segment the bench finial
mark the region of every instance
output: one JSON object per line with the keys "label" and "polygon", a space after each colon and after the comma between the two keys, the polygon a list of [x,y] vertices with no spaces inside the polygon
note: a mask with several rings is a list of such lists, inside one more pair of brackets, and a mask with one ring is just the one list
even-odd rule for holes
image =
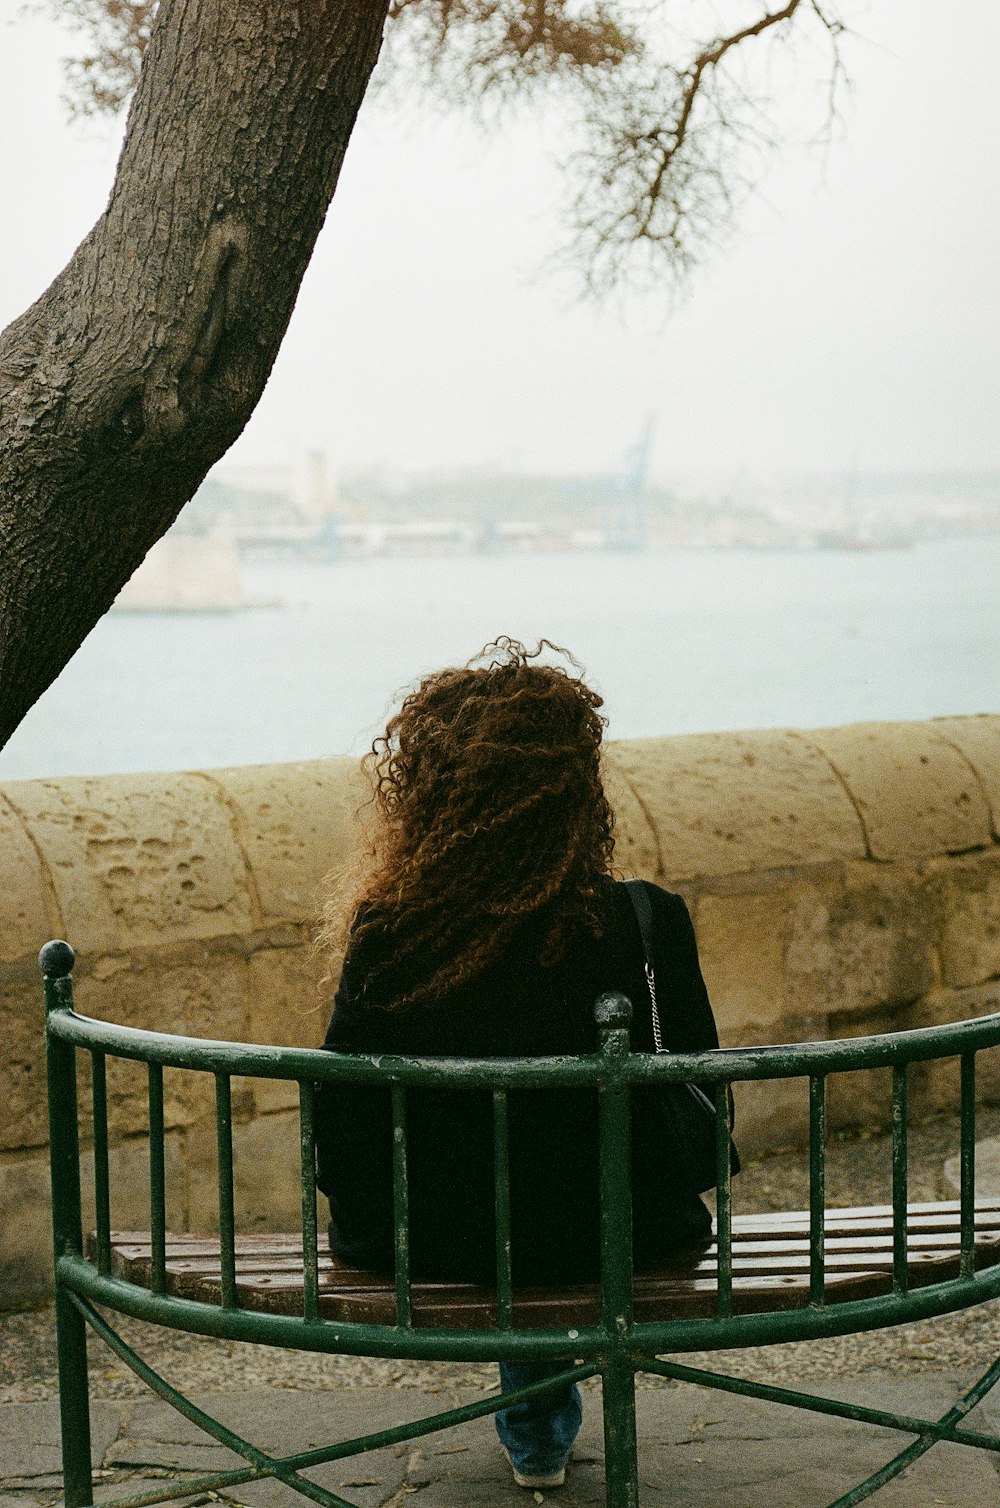
{"label": "bench finial", "polygon": [[51,940],[42,947],[38,956],[39,967],[45,977],[53,979],[65,978],[71,974],[75,961],[74,949],[64,940]]}
{"label": "bench finial", "polygon": [[609,992],[600,996],[594,1005],[594,1017],[599,1028],[628,1028],[632,1018],[632,1006],[628,997],[619,992]]}

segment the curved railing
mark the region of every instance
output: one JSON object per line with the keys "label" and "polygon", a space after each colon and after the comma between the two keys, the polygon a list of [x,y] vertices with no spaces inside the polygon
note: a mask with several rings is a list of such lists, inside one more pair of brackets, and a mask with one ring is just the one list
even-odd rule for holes
{"label": "curved railing", "polygon": [[[883,1036],[653,1057],[629,1052],[630,1003],[621,995],[604,995],[595,1007],[600,1048],[591,1056],[476,1060],[356,1055],[188,1038],[138,1030],[83,1017],[72,1009],[72,949],[54,942],[41,951],[46,997],[54,1222],[61,1361],[72,1379],[83,1319],[108,1333],[93,1304],[196,1333],[330,1352],[462,1360],[575,1358],[562,1378],[602,1372],[606,1428],[635,1447],[631,1391],[635,1370],[708,1377],[654,1358],[665,1353],[762,1344],[871,1329],[965,1307],[1000,1294],[1000,1263],[977,1269],[975,1246],[976,1057],[1000,1043],[1000,1011],[976,1020]],[[510,1091],[591,1086],[598,1097],[601,1271],[599,1320],[572,1328],[516,1324],[512,1276],[507,1104]],[[410,1266],[406,1107],[409,1090],[479,1088],[492,1097],[496,1220],[496,1324],[468,1330],[414,1325]],[[629,1146],[632,1089],[698,1082],[714,1100],[716,1121],[716,1286],[714,1315],[638,1321],[633,1317],[632,1200]],[[320,1313],[319,1249],[313,1132],[317,1084],[383,1085],[392,1093],[395,1314],[392,1325],[325,1318]],[[810,1169],[808,1302],[800,1308],[734,1312],[731,1170],[731,1084],[795,1077],[808,1080]],[[237,1285],[231,1082],[234,1076],[295,1081],[299,1088],[303,1285],[302,1316],[263,1313],[240,1307]],[[876,1068],[891,1070],[893,1258],[891,1291],[852,1301],[827,1303],[825,1190],[827,1081],[832,1075]],[[212,1074],[215,1084],[221,1286],[218,1304],[176,1297],[167,1291],[164,1072],[166,1068]],[[907,1247],[908,1077],[912,1065],[947,1058],[959,1060],[959,1247],[956,1276],[911,1289]],[[148,1288],[112,1275],[107,1062],[116,1058],[145,1063],[147,1072],[151,1262]],[[96,1238],[92,1260],[84,1253],[76,1086],[78,1053],[90,1059]],[[718,1378],[712,1384],[793,1402],[803,1395]],[[925,1423],[921,1437],[961,1439],[957,1424]],[[609,1505],[635,1501],[621,1487],[609,1453]],[[496,1398],[438,1419],[473,1417],[499,1408]],[[875,1412],[855,1409],[851,1417],[875,1417]]]}

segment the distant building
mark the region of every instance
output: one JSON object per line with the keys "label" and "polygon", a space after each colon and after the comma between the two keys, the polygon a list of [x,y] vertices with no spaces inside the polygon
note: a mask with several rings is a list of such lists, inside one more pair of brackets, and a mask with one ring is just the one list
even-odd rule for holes
{"label": "distant building", "polygon": [[249,605],[241,581],[238,551],[233,541],[225,536],[190,536],[169,534],[154,545],[116,599],[113,610],[136,612],[230,612]]}

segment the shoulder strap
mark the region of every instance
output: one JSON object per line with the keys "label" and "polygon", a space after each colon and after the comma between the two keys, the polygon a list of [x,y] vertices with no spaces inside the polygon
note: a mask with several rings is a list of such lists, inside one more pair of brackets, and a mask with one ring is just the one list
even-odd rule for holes
{"label": "shoulder strap", "polygon": [[657,1054],[665,1051],[662,1039],[652,959],[652,907],[644,881],[637,879],[624,881],[639,926],[645,958],[644,967],[650,998],[654,1044]]}
{"label": "shoulder strap", "polygon": [[652,971],[652,908],[646,887],[642,879],[629,879],[624,882],[639,926],[647,968]]}

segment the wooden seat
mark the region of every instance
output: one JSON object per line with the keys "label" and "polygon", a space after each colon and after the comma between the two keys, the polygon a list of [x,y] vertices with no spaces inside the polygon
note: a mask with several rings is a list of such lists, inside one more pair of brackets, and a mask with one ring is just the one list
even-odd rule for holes
{"label": "wooden seat", "polygon": [[[732,1229],[734,1313],[797,1309],[809,1303],[809,1216],[806,1211],[734,1216]],[[888,1205],[827,1210],[825,1245],[826,1302],[835,1304],[891,1291],[893,1262],[892,1208]],[[301,1315],[303,1299],[302,1241],[298,1234],[239,1235],[236,1239],[237,1303],[258,1312]],[[716,1307],[716,1247],[712,1244],[666,1268],[636,1277],[634,1295],[635,1319],[650,1320],[710,1317]],[[392,1279],[343,1266],[321,1244],[319,1263],[320,1314],[326,1319],[392,1325],[395,1317],[395,1292]],[[955,1202],[912,1203],[908,1208],[908,1274],[913,1289],[959,1275],[959,1204]],[[496,1300],[491,1290],[469,1284],[416,1282],[411,1286],[414,1325],[490,1329],[496,1322]],[[170,1295],[212,1304],[221,1302],[221,1268],[218,1236],[169,1234],[166,1239],[166,1287]],[[514,1292],[514,1321],[522,1325],[588,1324],[599,1319],[597,1284],[556,1288],[524,1288]],[[112,1232],[111,1270],[114,1277],[149,1288],[152,1247],[149,1232]],[[977,1268],[1000,1262],[1000,1201],[982,1200],[976,1204],[975,1259]],[[88,1254],[94,1259],[96,1241],[90,1237]]]}

